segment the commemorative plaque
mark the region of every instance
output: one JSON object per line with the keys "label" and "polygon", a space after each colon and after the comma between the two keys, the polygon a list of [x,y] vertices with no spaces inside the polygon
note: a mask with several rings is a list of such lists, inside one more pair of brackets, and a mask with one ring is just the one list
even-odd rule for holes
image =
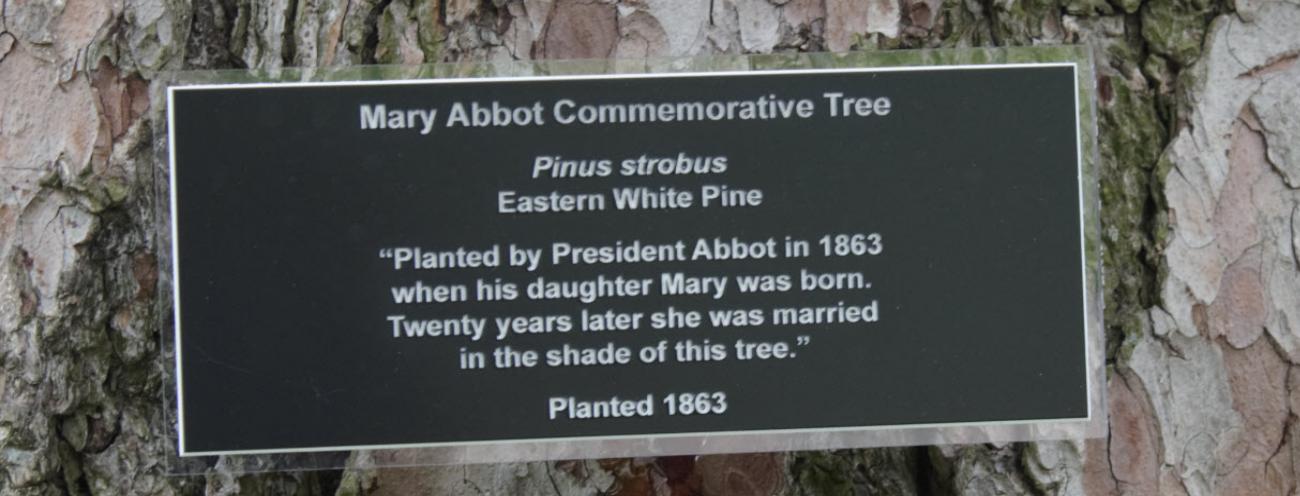
{"label": "commemorative plaque", "polygon": [[898,68],[176,86],[168,89],[174,273],[177,410],[181,456],[711,435],[833,432],[844,429],[1017,424],[1089,419],[1084,193],[1077,65],[1073,63]]}

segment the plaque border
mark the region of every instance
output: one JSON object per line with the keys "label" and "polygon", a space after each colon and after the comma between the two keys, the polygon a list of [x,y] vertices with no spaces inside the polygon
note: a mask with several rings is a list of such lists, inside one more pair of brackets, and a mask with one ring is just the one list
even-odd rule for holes
{"label": "plaque border", "polygon": [[[594,73],[561,75],[440,77],[429,79],[351,79],[332,81],[205,82],[186,84],[187,75],[204,81],[247,78],[246,71],[207,71],[172,74],[177,77],[164,85],[167,125],[165,147],[169,239],[157,249],[170,249],[170,280],[158,283],[172,292],[171,343],[164,341],[161,356],[172,350],[171,377],[164,380],[164,404],[175,427],[168,451],[184,460],[172,460],[174,473],[195,473],[185,461],[199,457],[285,455],[286,460],[248,462],[241,471],[328,468],[339,463],[294,455],[378,450],[422,451],[422,455],[396,463],[375,463],[379,466],[418,465],[646,455],[650,456],[910,445],[1065,439],[1106,436],[1107,424],[1104,395],[1094,383],[1105,378],[1100,256],[1088,251],[1089,243],[1101,243],[1088,236],[1089,227],[1099,229],[1100,207],[1095,184],[1087,182],[1099,175],[1095,126],[1096,84],[1081,92],[1080,81],[1091,81],[1091,53],[1076,47],[1049,47],[1053,49],[1075,49],[1075,56],[1053,61],[859,67],[749,69],[741,67],[707,71]],[[221,89],[384,86],[635,79],[974,70],[1070,67],[1073,75],[1076,145],[1076,187],[1078,198],[1081,284],[1087,416],[1079,417],[860,426],[737,430],[526,438],[514,439],[207,451],[185,450],[179,255],[175,174],[175,145],[173,99],[176,92]],[[989,49],[927,50],[913,53],[961,54]],[[730,56],[723,59],[741,59],[753,65],[773,56]],[[908,51],[847,54],[861,58]],[[1035,48],[993,50],[1006,53],[1033,52]],[[166,398],[169,382],[174,381],[174,402]],[[1089,258],[1096,255],[1096,273],[1090,273]],[[280,77],[293,77],[296,70],[288,69]],[[797,58],[832,54],[794,54]],[[414,66],[390,66],[386,69],[408,69]],[[599,61],[557,61],[578,64]],[[364,71],[364,67],[343,68]]]}

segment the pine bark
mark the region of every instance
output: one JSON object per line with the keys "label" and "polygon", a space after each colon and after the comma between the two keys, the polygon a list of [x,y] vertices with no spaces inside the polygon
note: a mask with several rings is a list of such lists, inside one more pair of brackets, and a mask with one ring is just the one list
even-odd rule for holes
{"label": "pine bark", "polygon": [[[1300,403],[1300,170],[1300,3],[1290,0],[347,0],[0,0],[0,374],[0,494],[675,494],[1190,494],[1295,494],[1300,461],[1296,427]],[[1060,44],[1089,44],[1097,55],[1107,346],[1109,437],[1082,441],[454,466],[426,468],[240,474],[220,463],[197,477],[170,477],[158,442],[170,428],[162,411],[159,337],[171,308],[158,225],[166,210],[165,171],[153,155],[166,130],[158,98],[161,73],[181,69],[309,67],[364,64],[580,58],[637,58],[718,54]]]}

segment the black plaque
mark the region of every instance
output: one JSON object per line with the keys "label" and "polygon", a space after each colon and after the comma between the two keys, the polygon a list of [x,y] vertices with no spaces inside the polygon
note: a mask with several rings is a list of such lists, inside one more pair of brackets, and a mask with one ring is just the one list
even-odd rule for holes
{"label": "black plaque", "polygon": [[[1084,419],[1088,412],[1077,90],[1074,64],[896,69],[172,87],[169,96],[181,454],[187,455],[538,440]],[[569,360],[627,360],[617,364],[570,365]]]}

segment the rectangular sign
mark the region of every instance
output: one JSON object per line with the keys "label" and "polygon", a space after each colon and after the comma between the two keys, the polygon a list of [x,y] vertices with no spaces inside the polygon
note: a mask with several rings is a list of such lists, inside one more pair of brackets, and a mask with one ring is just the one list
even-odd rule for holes
{"label": "rectangular sign", "polygon": [[168,93],[174,251],[179,442],[181,455],[287,452],[459,444],[1038,422],[1089,419],[1079,113],[1075,63],[527,78],[175,86]]}

